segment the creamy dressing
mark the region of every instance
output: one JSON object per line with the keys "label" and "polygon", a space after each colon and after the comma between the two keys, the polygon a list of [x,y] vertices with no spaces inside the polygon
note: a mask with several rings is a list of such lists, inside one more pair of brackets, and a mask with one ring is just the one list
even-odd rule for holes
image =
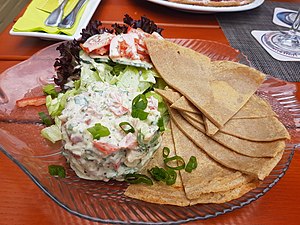
{"label": "creamy dressing", "polygon": [[[123,180],[125,174],[136,172],[151,157],[153,153],[159,146],[161,139],[158,130],[157,122],[161,115],[158,110],[158,101],[152,96],[148,98],[148,105],[145,111],[149,113],[147,119],[143,121],[137,118],[131,117],[132,100],[140,93],[122,89],[114,85],[100,82],[94,82],[87,87],[87,90],[79,94],[68,98],[65,108],[59,117],[65,149],[64,154],[77,174],[79,176],[87,179],[102,180],[106,181],[110,179]],[[102,137],[98,140],[93,139],[92,135],[87,129],[94,126],[97,122],[109,129],[110,135]],[[118,125],[122,122],[127,122],[134,127],[135,132],[126,134]],[[138,135],[142,135],[142,146],[138,139]],[[158,140],[153,143],[151,141],[159,134]]]}

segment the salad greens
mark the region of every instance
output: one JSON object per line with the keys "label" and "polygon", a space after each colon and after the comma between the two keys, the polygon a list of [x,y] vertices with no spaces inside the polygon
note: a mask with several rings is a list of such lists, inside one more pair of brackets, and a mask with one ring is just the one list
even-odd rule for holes
{"label": "salad greens", "polygon": [[65,90],[65,84],[72,80],[79,80],[81,72],[80,63],[80,53],[81,49],[80,44],[84,43],[89,37],[99,34],[103,34],[104,32],[120,34],[127,33],[129,27],[135,28],[139,28],[146,32],[150,34],[154,32],[160,33],[164,30],[158,27],[154,22],[146,17],[143,17],[139,20],[133,20],[130,16],[126,14],[123,20],[124,25],[117,24],[113,24],[111,29],[101,27],[102,23],[99,21],[91,21],[85,29],[83,29],[81,34],[82,36],[80,40],[75,40],[61,44],[57,49],[60,53],[60,57],[56,59],[54,66],[56,70],[57,74],[54,80],[57,85],[63,90]]}
{"label": "salad greens", "polygon": [[[46,85],[43,90],[46,95],[47,93],[46,102],[48,112],[55,122],[55,124],[45,128],[41,131],[43,136],[53,142],[61,140],[62,137],[60,131],[61,122],[58,118],[64,109],[68,98],[79,94],[86,91],[89,85],[95,82],[105,82],[126,90],[140,93],[139,101],[132,105],[132,116],[143,120],[147,118],[148,113],[143,111],[148,102],[146,98],[153,97],[158,100],[158,110],[161,115],[158,124],[160,132],[164,131],[168,118],[168,113],[167,108],[161,96],[153,91],[154,88],[163,88],[165,84],[154,69],[139,67],[140,65],[127,60],[119,63],[111,61],[108,56],[102,56],[98,55],[94,56],[88,54],[82,50],[81,46],[86,40],[92,36],[106,32],[110,33],[119,34],[125,33],[131,28],[139,28],[146,32],[151,33],[156,32],[160,34],[163,30],[157,27],[154,22],[143,16],[140,20],[134,20],[126,14],[124,20],[124,25],[114,24],[111,29],[100,27],[102,24],[98,21],[92,21],[86,28],[82,30],[82,36],[81,40],[62,43],[57,49],[60,53],[60,57],[56,59],[54,65],[56,72],[54,79],[55,84],[61,89],[58,92],[54,85]],[[146,105],[141,106],[141,98]]]}

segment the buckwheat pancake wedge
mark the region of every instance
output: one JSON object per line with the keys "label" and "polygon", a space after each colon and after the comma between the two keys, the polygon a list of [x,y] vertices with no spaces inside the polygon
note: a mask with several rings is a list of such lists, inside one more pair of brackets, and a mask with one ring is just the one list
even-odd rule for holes
{"label": "buckwheat pancake wedge", "polygon": [[283,139],[290,139],[290,136],[284,125],[275,117],[271,117],[253,118],[245,119],[247,118],[236,120],[231,120],[220,130],[225,133],[244,139],[254,141],[271,141]]}
{"label": "buckwheat pancake wedge", "polygon": [[[251,114],[250,110],[246,110],[250,113],[248,113],[244,110],[239,110],[243,112],[239,115],[249,115],[250,118],[246,118],[246,117],[238,119],[235,116],[225,124],[221,131],[230,135],[240,138],[252,141],[257,141],[261,142],[264,141],[268,142],[283,139],[288,139],[290,138],[289,134],[284,126],[274,115],[277,115],[272,111],[266,110],[262,110],[263,113],[260,115],[263,117],[258,117],[258,113],[253,113]],[[180,111],[181,115],[200,130],[203,131],[203,129],[208,136],[214,136],[220,130],[204,116],[203,122],[196,118],[198,114],[193,114],[184,111]],[[199,124],[204,124],[204,128],[202,125]]]}
{"label": "buckwheat pancake wedge", "polygon": [[198,123],[203,124],[204,124],[203,118],[201,114],[198,114],[185,111],[180,111],[181,114],[187,117],[188,117]]}
{"label": "buckwheat pancake wedge", "polygon": [[273,116],[277,116],[275,112],[272,109],[269,103],[265,100],[255,94],[251,96],[251,97],[245,105],[234,115],[232,119],[236,119],[253,118],[269,117]]}
{"label": "buckwheat pancake wedge", "polygon": [[220,132],[217,133],[217,134],[213,136],[213,139],[221,144],[234,151],[243,155],[249,156],[252,157],[275,157],[276,155],[284,150],[286,145],[285,140],[277,140],[268,142],[248,141],[250,140],[241,139],[237,137]]}
{"label": "buckwheat pancake wedge", "polygon": [[185,96],[181,96],[179,99],[172,103],[171,107],[179,110],[188,112],[202,114],[189,100],[187,100]]}
{"label": "buckwheat pancake wedge", "polygon": [[219,130],[219,128],[214,124],[206,117],[204,117],[204,119],[205,131],[206,135],[211,136],[215,135]]}
{"label": "buckwheat pancake wedge", "polygon": [[[143,184],[138,184],[130,185],[126,190],[124,195],[137,199],[159,204],[168,204],[181,206],[185,206],[189,205],[189,201],[186,197],[181,180],[177,172],[178,176],[175,184],[170,186],[162,182],[155,182],[151,186]],[[163,141],[161,147],[155,152],[153,156],[149,161],[142,169],[139,173],[147,174],[147,170],[152,168],[156,166],[160,167],[164,167],[162,148],[166,146],[170,149],[170,155],[175,155],[174,144],[171,132],[169,131],[163,134]]]}
{"label": "buckwheat pancake wedge", "polygon": [[[233,119],[254,118],[268,117],[273,116],[277,116],[275,112],[272,109],[268,102],[263,99],[255,94],[250,97],[250,98],[245,104],[232,118]],[[186,111],[188,112],[201,114],[201,112],[190,102],[183,96],[182,96],[178,99],[172,99],[176,101],[172,103],[171,108],[174,108],[181,111]],[[166,98],[169,94],[168,92],[165,94]],[[174,93],[172,93],[172,95],[177,95]]]}
{"label": "buckwheat pancake wedge", "polygon": [[166,100],[171,104],[176,101],[181,97],[181,94],[175,91],[167,90],[155,89],[155,92],[159,94]]}
{"label": "buckwheat pancake wedge", "polygon": [[255,180],[254,180],[250,182],[242,185],[238,187],[228,191],[213,193],[209,193],[200,195],[199,198],[191,200],[189,205],[193,205],[201,203],[201,204],[210,203],[216,203],[218,204],[230,201],[234,199],[236,199],[242,196],[253,189],[254,189],[259,185],[259,181]]}
{"label": "buckwheat pancake wedge", "polygon": [[[201,194],[193,191],[198,191],[192,188],[187,188],[188,192],[193,199],[188,199],[184,190],[181,175],[177,177],[176,184],[169,186],[161,182],[156,182],[151,186],[140,184],[135,184],[131,185],[126,189],[125,194],[126,196],[145,201],[160,204],[168,204],[182,206],[192,205],[200,203],[223,203],[240,197],[244,194],[257,186],[257,182],[249,181],[251,178],[237,171],[232,174],[216,180],[214,180],[215,184],[207,184],[215,190],[221,190],[222,187],[229,190],[224,191],[212,192]],[[171,149],[170,154],[174,155],[174,143],[170,132],[166,132],[164,135],[163,145],[155,153],[149,162],[142,169],[141,173],[146,174],[147,170],[155,166],[163,167],[163,157],[162,150],[164,146],[168,146]],[[212,172],[210,167],[204,166],[202,173],[212,176],[209,172]],[[195,180],[201,182],[200,177],[195,176]],[[220,174],[216,175],[212,175],[216,178]],[[201,168],[201,158],[199,166]],[[216,173],[220,172],[217,168]],[[226,180],[230,183],[225,184]],[[206,171],[206,169],[210,169],[210,171]],[[224,169],[229,171],[231,169]],[[204,157],[208,158],[210,157],[206,156]],[[232,187],[232,189],[228,188]]]}
{"label": "buckwheat pancake wedge", "polygon": [[[266,142],[251,141],[244,139],[239,138],[222,132],[221,130],[220,132],[216,133],[212,138],[219,143],[232,150],[240,154],[252,157],[275,157],[279,152],[283,151],[286,145],[284,140],[283,139],[274,141]],[[183,117],[189,123],[194,127],[203,133],[205,133],[205,129],[204,125],[197,122],[189,117],[185,116],[186,115],[182,112],[178,111]]]}
{"label": "buckwheat pancake wedge", "polygon": [[227,61],[219,61],[211,62],[209,58],[188,48],[183,47],[165,40],[146,39],[145,42],[152,62],[159,73],[166,83],[184,96],[190,101],[211,121],[218,127],[222,127],[249,99],[263,81],[265,77],[261,72],[249,67],[238,63]]}
{"label": "buckwheat pancake wedge", "polygon": [[253,177],[243,174],[238,171],[229,169],[221,165],[211,158],[203,151],[197,146],[187,137],[181,131],[174,122],[171,121],[172,134],[175,146],[175,151],[177,155],[182,156],[185,162],[187,162],[191,156],[195,156],[197,160],[198,167],[190,173],[180,169],[180,173],[185,192],[188,199],[194,199],[199,198],[200,195],[205,193],[227,191],[238,187],[251,181]]}
{"label": "buckwheat pancake wedge", "polygon": [[217,142],[204,134],[189,123],[175,110],[169,108],[170,115],[181,131],[195,143],[198,147],[202,149],[212,158],[221,164],[226,167],[246,173],[254,176],[261,180],[262,180],[268,175],[281,159],[283,151],[279,152],[275,157],[269,158],[256,158],[247,156],[237,153],[222,145]]}

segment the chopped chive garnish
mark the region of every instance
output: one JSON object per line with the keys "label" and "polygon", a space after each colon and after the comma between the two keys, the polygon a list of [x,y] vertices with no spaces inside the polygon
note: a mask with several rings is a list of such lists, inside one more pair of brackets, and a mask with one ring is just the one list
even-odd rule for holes
{"label": "chopped chive garnish", "polygon": [[185,171],[191,173],[193,169],[196,169],[197,167],[197,160],[195,156],[191,156],[185,168]]}
{"label": "chopped chive garnish", "polygon": [[169,156],[170,150],[168,147],[164,147],[163,150],[163,158],[167,158]]}
{"label": "chopped chive garnish", "polygon": [[40,118],[42,121],[42,123],[46,125],[47,126],[52,126],[50,125],[54,124],[50,117],[43,112],[39,112],[38,114]]}
{"label": "chopped chive garnish", "polygon": [[130,133],[134,133],[135,131],[134,127],[128,122],[122,122],[119,124],[120,128],[127,134]]}
{"label": "chopped chive garnish", "polygon": [[173,169],[165,169],[156,166],[147,171],[151,174],[151,175],[154,180],[158,181],[162,181],[166,183],[168,185],[172,185],[176,182],[177,176],[177,174],[175,170]]}
{"label": "chopped chive garnish", "polygon": [[131,184],[136,184],[143,183],[149,185],[153,185],[153,181],[147,176],[142,174],[138,174],[134,173],[135,174],[127,174],[125,177],[125,181]]}
{"label": "chopped chive garnish", "polygon": [[108,128],[104,126],[103,127],[100,123],[96,123],[94,126],[87,129],[92,135],[93,137],[93,139],[97,139],[98,140],[102,137],[104,137],[110,135],[110,132]]}
{"label": "chopped chive garnish", "polygon": [[[185,168],[185,163],[183,158],[179,156],[175,155],[177,156],[174,156],[169,158],[165,158],[164,161],[165,164],[168,168],[176,170],[180,170]],[[175,165],[170,165],[172,164],[177,164]]]}
{"label": "chopped chive garnish", "polygon": [[146,120],[148,116],[149,113],[143,111],[146,109],[148,102],[148,101],[145,96],[146,95],[140,94],[133,99],[132,104],[132,109],[131,116],[134,118],[139,118],[141,120]]}
{"label": "chopped chive garnish", "polygon": [[49,165],[48,167],[48,171],[51,176],[57,176],[61,178],[65,178],[66,174],[65,169],[63,166],[57,165]]}
{"label": "chopped chive garnish", "polygon": [[58,92],[56,90],[54,85],[53,84],[49,84],[43,87],[43,92],[48,95],[51,95],[52,98],[56,98],[58,96]]}

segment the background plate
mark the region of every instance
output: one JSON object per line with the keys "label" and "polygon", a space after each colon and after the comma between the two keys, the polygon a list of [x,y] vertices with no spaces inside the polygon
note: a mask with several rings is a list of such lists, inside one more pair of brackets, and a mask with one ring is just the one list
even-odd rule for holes
{"label": "background plate", "polygon": [[[45,110],[44,106],[38,107],[28,107],[20,109],[15,107],[15,101],[26,96],[35,96],[41,92],[41,86],[51,81],[54,74],[53,65],[55,58],[60,54],[55,50],[59,43],[42,50],[27,60],[5,71],[0,77],[0,150],[21,168],[43,192],[59,205],[71,213],[90,220],[106,223],[129,224],[179,224],[189,221],[214,217],[242,207],[262,196],[276,184],[286,171],[292,159],[295,144],[293,140],[298,134],[293,132],[295,125],[295,121],[300,119],[298,112],[300,108],[294,95],[295,91],[295,85],[269,77],[259,89],[258,94],[269,101],[290,133],[292,138],[285,151],[282,159],[267,178],[255,189],[249,192],[240,198],[223,204],[200,204],[188,207],[183,207],[153,204],[129,198],[123,195],[127,186],[126,182],[109,181],[111,182],[91,181],[79,179],[66,163],[65,159],[61,154],[61,143],[52,144],[40,136],[40,131],[43,127],[40,124],[37,112]],[[245,56],[229,46],[214,42],[199,40],[173,39],[173,41],[184,46],[189,47],[210,57],[214,60],[230,60],[250,64]],[[67,171],[67,177],[63,179],[54,178],[47,173],[49,164],[64,165]]]}
{"label": "background plate", "polygon": [[16,32],[11,29],[9,33],[12,35],[19,36],[37,37],[45,39],[62,40],[71,40],[78,39],[82,36],[79,34],[83,31],[81,30],[86,27],[94,13],[101,1],[102,0],[89,0],[86,7],[84,12],[83,13],[80,21],[77,28],[76,32],[72,36],[61,34],[52,34],[41,32]]}
{"label": "background plate", "polygon": [[208,13],[227,12],[236,12],[250,10],[255,8],[263,4],[264,0],[255,0],[251,3],[246,5],[241,6],[223,7],[215,7],[201,6],[184,4],[169,2],[165,0],[146,0],[150,2],[151,2],[168,7],[178,10],[187,12],[198,13]]}

